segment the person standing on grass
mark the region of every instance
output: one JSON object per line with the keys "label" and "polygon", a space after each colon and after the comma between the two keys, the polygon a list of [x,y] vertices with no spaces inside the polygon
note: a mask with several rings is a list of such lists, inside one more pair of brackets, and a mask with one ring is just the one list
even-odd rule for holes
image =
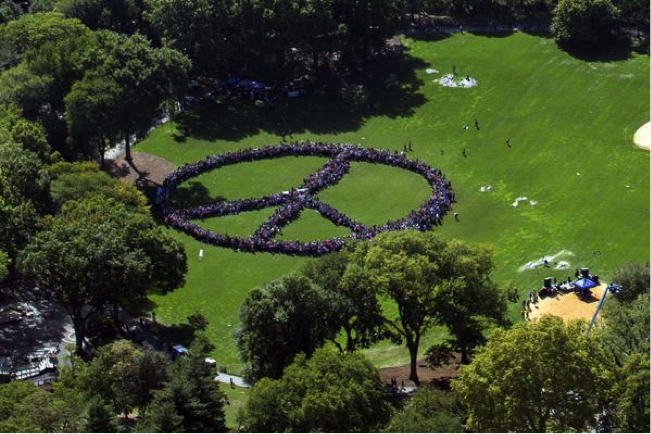
{"label": "person standing on grass", "polygon": [[467,149],[463,148],[462,153],[463,157],[466,158],[467,158],[467,155],[466,150]]}
{"label": "person standing on grass", "polygon": [[480,130],[480,127],[477,119],[475,119],[475,126],[478,131]]}
{"label": "person standing on grass", "polygon": [[510,148],[512,148],[511,144],[511,140],[509,137],[506,141],[507,146]]}

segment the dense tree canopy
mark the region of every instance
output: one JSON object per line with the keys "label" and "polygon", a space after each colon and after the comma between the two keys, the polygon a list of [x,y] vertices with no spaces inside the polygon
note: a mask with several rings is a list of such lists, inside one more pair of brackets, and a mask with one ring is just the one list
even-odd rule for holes
{"label": "dense tree canopy", "polygon": [[335,343],[339,348],[351,352],[358,349],[367,348],[382,338],[385,334],[380,305],[376,292],[367,286],[353,280],[354,275],[350,273],[349,279],[345,281],[344,276],[349,265],[350,254],[348,250],[336,252],[314,261],[307,263],[302,272],[307,277],[315,284],[333,295],[328,299],[332,302],[330,308],[334,313],[334,320],[339,325],[346,337],[344,348],[336,340]]}
{"label": "dense tree canopy", "polygon": [[557,42],[564,45],[587,49],[598,49],[600,44],[611,42],[618,25],[619,12],[610,0],[560,0],[555,9],[552,24],[552,32]]}
{"label": "dense tree canopy", "polygon": [[586,334],[586,324],[579,322],[566,325],[560,317],[544,316],[534,324],[519,324],[508,330],[496,330],[490,336],[486,345],[478,351],[472,363],[462,368],[458,379],[453,381],[452,386],[468,411],[467,428],[473,431],[531,432],[564,431],[584,431],[594,427],[596,420],[595,415],[601,412],[613,385],[611,370],[612,363],[597,337]]}
{"label": "dense tree canopy", "polygon": [[[133,408],[144,408],[152,401],[154,390],[160,389],[167,378],[167,361],[162,354],[136,347],[133,343],[125,340],[120,340],[107,345],[99,350],[88,364],[80,360],[75,360],[75,370],[65,373],[75,378],[67,378],[64,382],[68,387],[72,386],[83,393],[88,399],[99,398],[100,403],[111,405],[111,414],[127,416]],[[99,414],[102,409],[94,408]]]}
{"label": "dense tree canopy", "polygon": [[603,312],[605,323],[604,337],[605,343],[612,353],[619,365],[624,365],[628,357],[635,353],[649,353],[650,331],[650,297],[648,291],[630,302],[621,302],[612,298],[608,300]]}
{"label": "dense tree canopy", "polygon": [[650,421],[651,417],[650,410],[651,406],[650,401],[650,390],[651,386],[650,377],[650,368],[649,355],[648,350],[643,353],[637,353],[630,357],[627,363],[623,368],[621,378],[616,389],[615,426],[618,432],[636,432],[645,433],[650,431]]}
{"label": "dense tree canopy", "polygon": [[453,394],[436,388],[432,386],[425,385],[420,387],[416,393],[397,414],[393,416],[385,432],[415,433],[422,433],[463,432],[462,418],[463,414]]}
{"label": "dense tree canopy", "polygon": [[137,0],[57,0],[53,8],[71,18],[77,18],[90,28],[94,30],[101,29],[106,29],[121,33],[133,33],[138,30],[141,24],[141,18],[143,6],[143,1]]}
{"label": "dense tree canopy", "polygon": [[40,389],[31,382],[16,381],[6,384],[0,385],[0,432],[81,432],[83,427],[85,403],[80,395],[66,389],[55,388],[53,393]]}
{"label": "dense tree canopy", "polygon": [[128,210],[148,215],[149,211],[146,197],[132,185],[123,180],[117,179],[100,170],[96,163],[89,162],[69,163],[61,162],[48,167],[47,171],[50,181],[50,192],[52,204],[52,213],[56,214],[60,212],[66,202],[77,201],[98,196],[111,198],[123,204]]}
{"label": "dense tree canopy", "polygon": [[[11,126],[5,118],[0,124],[0,249],[9,255],[9,259],[15,259],[17,254],[27,243],[36,228],[36,221],[39,215],[47,210],[49,180],[45,170],[44,164],[37,153],[25,148],[21,142],[35,147],[39,137],[21,128],[16,129],[17,125]],[[25,126],[32,125],[26,122]]]}
{"label": "dense tree canopy", "polygon": [[0,284],[3,283],[8,276],[9,271],[10,261],[9,257],[6,253],[1,250],[0,251]]}
{"label": "dense tree canopy", "polygon": [[[177,51],[165,48],[155,49],[146,37],[138,34],[129,37],[106,31],[101,31],[96,34],[103,53],[99,64],[87,79],[88,83],[80,84],[76,91],[82,96],[73,96],[68,100],[70,107],[80,103],[79,98],[91,98],[82,103],[96,113],[106,110],[109,117],[115,116],[104,125],[99,125],[97,118],[93,124],[86,127],[87,137],[109,139],[117,131],[121,132],[126,145],[126,158],[130,160],[130,143],[132,134],[144,135],[152,125],[166,99],[179,95],[185,89],[190,62],[186,57]],[[72,126],[83,123],[83,119],[77,119],[73,116],[83,116],[82,110],[73,110]],[[98,86],[109,94],[96,95],[90,86]]]}
{"label": "dense tree canopy", "polygon": [[201,433],[226,432],[224,413],[225,396],[218,383],[214,381],[215,369],[204,362],[212,347],[205,337],[200,335],[191,345],[187,354],[176,361],[172,366],[169,372],[169,379],[160,390],[155,391],[153,400],[144,413],[137,427],[139,432],[192,432]]}
{"label": "dense tree canopy", "polygon": [[634,300],[640,295],[649,292],[651,284],[650,281],[651,278],[650,263],[632,262],[620,266],[613,272],[612,282],[621,286],[623,291],[617,293],[617,299],[625,302]]}
{"label": "dense tree canopy", "polygon": [[386,418],[388,408],[382,397],[383,385],[376,368],[357,353],[341,353],[320,348],[310,359],[301,354],[286,370],[280,380],[263,379],[253,387],[244,409],[239,418],[243,430],[250,432],[369,432],[380,425]]}
{"label": "dense tree canopy", "polygon": [[51,290],[65,307],[75,326],[77,350],[82,351],[87,318],[104,306],[138,302],[152,288],[171,290],[181,283],[187,268],[185,255],[182,245],[163,233],[148,215],[129,212],[124,206],[112,199],[99,196],[87,200],[67,202],[60,216],[49,218],[44,229],[37,234],[22,253],[20,263],[22,271],[36,279],[43,290]]}
{"label": "dense tree canopy", "polygon": [[302,353],[310,355],[328,339],[334,339],[339,329],[336,325],[332,309],[331,295],[315,285],[306,277],[291,275],[253,290],[243,304],[240,311],[241,327],[237,335],[237,344],[242,358],[247,364],[247,377],[254,381],[265,377],[278,378],[282,375],[283,369],[291,363],[297,354]]}

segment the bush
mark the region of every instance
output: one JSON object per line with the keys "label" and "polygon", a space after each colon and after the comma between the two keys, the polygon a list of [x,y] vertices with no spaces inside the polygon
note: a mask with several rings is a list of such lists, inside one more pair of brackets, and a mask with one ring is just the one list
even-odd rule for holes
{"label": "bush", "polygon": [[640,295],[649,292],[650,286],[650,264],[646,263],[632,262],[621,266],[616,269],[613,275],[612,282],[620,285],[623,290],[617,294],[617,300],[624,302],[629,302],[634,300]]}
{"label": "bush", "polygon": [[552,23],[552,33],[555,39],[559,44],[572,47],[585,49],[594,48],[600,44],[604,44],[612,41],[618,26],[618,19],[619,11],[610,0],[560,0],[554,12]]}
{"label": "bush", "polygon": [[420,388],[416,394],[405,407],[392,418],[391,422],[385,432],[400,432],[404,433],[413,432],[429,432],[433,433],[442,432],[463,432],[463,426],[461,422],[462,412],[455,399],[452,393],[443,391],[430,386],[425,386]]}
{"label": "bush", "polygon": [[384,386],[376,368],[359,353],[345,354],[325,349],[316,350],[311,360],[302,355],[297,356],[293,364],[286,369],[281,379],[277,380],[265,378],[256,383],[250,392],[248,400],[238,417],[243,431],[248,432],[369,432],[380,425],[385,419],[388,409],[383,397]]}

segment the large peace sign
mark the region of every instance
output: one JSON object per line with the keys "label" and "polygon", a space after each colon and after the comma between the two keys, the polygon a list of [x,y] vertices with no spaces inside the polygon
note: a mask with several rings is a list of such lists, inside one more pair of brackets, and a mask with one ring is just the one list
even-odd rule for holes
{"label": "large peace sign", "polygon": [[[413,229],[424,231],[442,223],[442,218],[449,210],[455,198],[450,185],[438,169],[433,168],[422,162],[407,159],[402,153],[347,144],[335,144],[308,142],[301,142],[251,149],[247,149],[211,156],[197,163],[183,166],[165,178],[163,185],[157,192],[157,203],[161,209],[167,224],[203,242],[247,252],[261,251],[308,256],[317,256],[341,249],[351,239],[371,239],[383,231]],[[419,209],[400,219],[388,222],[381,226],[366,226],[318,199],[317,194],[328,187],[335,185],[349,172],[351,161],[390,165],[414,172],[424,177],[432,188],[432,195]],[[169,203],[170,194],[182,183],[213,169],[243,162],[276,158],[286,156],[313,156],[330,157],[329,161],[317,172],[305,178],[302,185],[291,190],[264,197],[217,202],[187,209],[173,209]],[[304,208],[313,209],[336,225],[350,228],[354,234],[349,237],[339,237],[309,242],[274,240],[281,229],[299,217]],[[233,237],[224,234],[216,234],[196,224],[192,220],[218,216],[230,215],[272,207],[279,207],[249,238]]]}

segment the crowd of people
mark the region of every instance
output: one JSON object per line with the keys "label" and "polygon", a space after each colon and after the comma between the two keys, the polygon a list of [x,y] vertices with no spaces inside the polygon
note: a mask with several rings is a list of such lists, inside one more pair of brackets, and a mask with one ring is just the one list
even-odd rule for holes
{"label": "crowd of people", "polygon": [[[157,203],[164,215],[167,224],[207,243],[249,252],[259,251],[310,256],[317,256],[341,249],[350,239],[371,239],[383,231],[411,229],[425,231],[441,223],[455,199],[450,183],[438,170],[422,162],[406,159],[405,153],[364,147],[352,144],[334,144],[308,141],[258,148],[250,148],[212,156],[193,164],[186,165],[166,177],[162,187],[157,191]],[[418,209],[401,219],[378,226],[367,227],[316,198],[318,192],[336,184],[349,172],[351,161],[390,165],[408,170],[424,177],[432,189],[432,196]],[[302,185],[298,188],[265,197],[212,203],[182,210],[173,209],[169,203],[169,198],[178,185],[201,174],[227,165],[286,156],[313,156],[330,157],[329,161],[317,172],[305,178]],[[305,208],[314,210],[337,225],[350,228],[353,233],[351,237],[338,237],[311,242],[306,242],[274,239],[286,225],[297,219]],[[192,220],[231,214],[280,206],[249,238],[234,237],[213,233],[196,224]]]}

